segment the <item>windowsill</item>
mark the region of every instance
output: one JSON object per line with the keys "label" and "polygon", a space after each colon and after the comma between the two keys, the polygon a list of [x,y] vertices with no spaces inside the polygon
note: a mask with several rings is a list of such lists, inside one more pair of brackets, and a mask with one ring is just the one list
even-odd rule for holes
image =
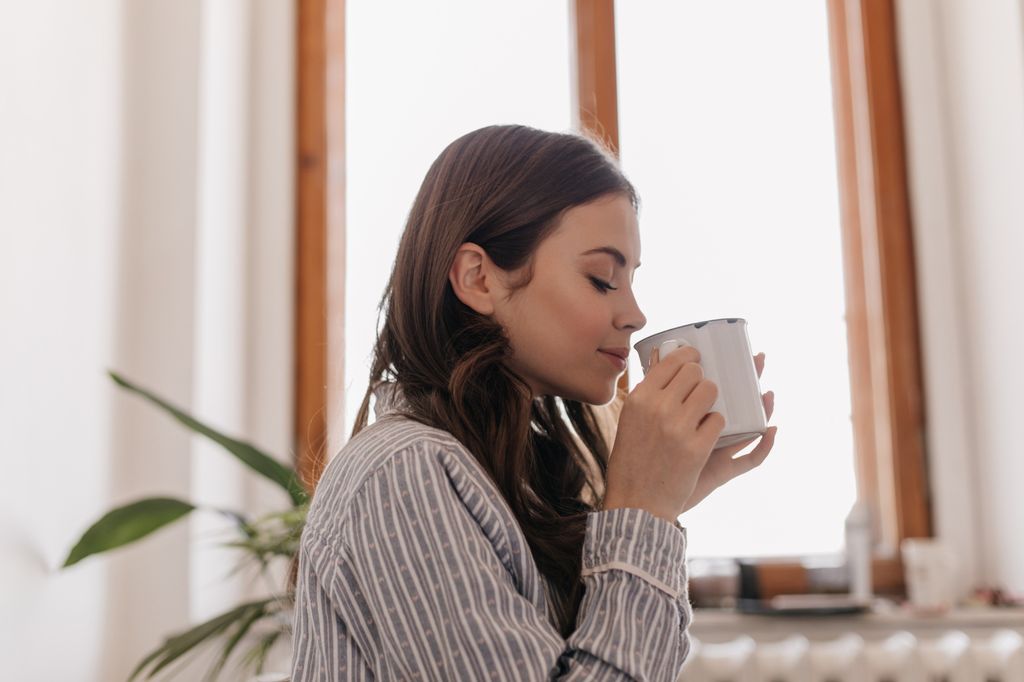
{"label": "windowsill", "polygon": [[801,616],[745,614],[731,609],[695,608],[691,631],[698,639],[726,640],[741,634],[769,635],[773,640],[798,632],[816,639],[830,637],[852,630],[862,634],[873,632],[883,634],[888,631],[907,630],[914,632],[939,632],[956,629],[971,630],[989,630],[1008,628],[1024,632],[1024,607],[966,607],[958,608],[941,615],[916,614],[907,609],[882,602],[882,607],[864,614],[833,616]]}

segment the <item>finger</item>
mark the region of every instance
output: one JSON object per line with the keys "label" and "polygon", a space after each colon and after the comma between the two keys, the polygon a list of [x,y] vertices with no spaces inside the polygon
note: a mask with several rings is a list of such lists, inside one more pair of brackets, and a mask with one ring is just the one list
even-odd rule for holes
{"label": "finger", "polygon": [[[672,400],[682,404],[681,416],[685,423],[694,427],[701,427],[711,416],[711,410],[715,403],[719,392],[718,386],[710,381],[705,381],[698,365],[694,364],[688,364],[681,369],[666,390]],[[717,413],[720,417],[724,420],[724,415]]]}
{"label": "finger", "polygon": [[763,440],[764,434],[759,433],[751,437],[736,444],[735,445],[735,451],[733,454],[733,456],[739,452],[753,443],[759,440]]}
{"label": "finger", "polygon": [[765,362],[765,355],[763,352],[754,356],[754,360],[755,366],[757,372],[757,376],[760,378],[764,368]]}
{"label": "finger", "polygon": [[765,433],[757,447],[745,456],[733,460],[734,464],[739,470],[737,474],[741,473],[745,473],[762,464],[765,459],[771,451],[774,444],[777,431],[777,427],[771,427]]}
{"label": "finger", "polygon": [[721,458],[732,459],[734,456],[762,436],[758,435],[743,441],[718,448],[713,451],[713,455],[717,458]]}
{"label": "finger", "polygon": [[775,404],[775,396],[773,391],[769,391],[762,395],[766,418],[770,419],[773,413]]}
{"label": "finger", "polygon": [[660,347],[654,347],[651,353],[649,363],[649,368],[653,368],[660,360]]}
{"label": "finger", "polygon": [[[761,442],[749,453],[740,457],[731,458],[726,464],[728,473],[728,481],[747,472],[760,465],[765,459],[771,450],[774,444],[775,434],[777,427],[772,427],[761,437]],[[749,445],[748,441],[743,445]]]}
{"label": "finger", "polygon": [[[690,363],[699,363],[700,353],[694,346],[685,346],[672,350],[661,357],[659,352],[659,359],[657,365],[650,368],[644,377],[649,386],[658,389],[664,389],[672,382],[683,367]],[[688,387],[692,389],[692,385]]]}
{"label": "finger", "polygon": [[[714,452],[716,457],[727,457],[731,459],[738,453],[754,442],[760,439],[762,443],[759,443],[758,448],[762,447],[770,431],[772,438],[772,442],[774,442],[774,434],[778,427],[770,427],[765,434],[758,434],[743,441],[719,448],[715,449]],[[744,459],[757,451],[757,448],[747,455],[739,459]],[[768,445],[769,450],[772,445]]]}
{"label": "finger", "polygon": [[[724,416],[719,412],[705,412],[703,416],[696,419],[696,429],[698,433],[710,439],[709,445],[713,446],[724,429],[726,422]],[[688,414],[686,418],[691,419],[693,414]],[[710,452],[714,452],[713,448]]]}

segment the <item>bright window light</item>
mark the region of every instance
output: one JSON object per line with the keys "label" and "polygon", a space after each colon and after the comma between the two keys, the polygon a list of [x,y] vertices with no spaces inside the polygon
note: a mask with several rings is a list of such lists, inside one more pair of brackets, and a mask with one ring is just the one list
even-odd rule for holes
{"label": "bright window light", "polygon": [[[844,295],[826,9],[823,2],[766,3],[751,0],[660,2],[630,0],[616,4],[621,163],[641,195],[642,268],[636,274],[636,293],[649,321],[637,338],[681,323],[724,317],[744,317],[748,322],[753,351],[768,355],[761,388],[776,391],[777,407],[771,423],[780,426],[776,445],[763,466],[723,487],[680,519],[688,528],[691,556],[759,556],[833,553],[843,548],[843,521],[856,496],[854,472]],[[643,376],[635,356],[629,365],[632,385]]]}
{"label": "bright window light", "polygon": [[568,3],[545,0],[520,0],[514,3],[492,3],[473,0],[447,0],[443,2],[382,2],[378,0],[347,0],[346,5],[346,183],[346,230],[347,236],[345,350],[346,355],[345,432],[349,433],[366,388],[377,321],[376,307],[384,290],[407,214],[428,167],[447,144],[463,134],[489,124],[521,123],[548,130],[567,131],[572,127]]}

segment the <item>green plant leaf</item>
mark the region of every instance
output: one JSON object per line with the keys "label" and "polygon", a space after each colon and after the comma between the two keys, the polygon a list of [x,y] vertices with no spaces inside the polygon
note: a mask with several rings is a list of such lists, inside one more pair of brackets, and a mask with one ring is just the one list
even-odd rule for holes
{"label": "green plant leaf", "polygon": [[253,610],[243,618],[239,620],[237,627],[226,643],[218,659],[204,678],[207,682],[211,682],[215,680],[220,673],[227,662],[232,652],[241,640],[255,623],[269,615],[265,609]]}
{"label": "green plant leaf", "polygon": [[248,665],[254,668],[257,675],[262,673],[269,651],[284,632],[285,631],[280,629],[270,633],[264,637],[245,654],[241,662],[242,665]]}
{"label": "green plant leaf", "polygon": [[282,512],[272,513],[259,517],[247,525],[244,537],[221,543],[221,546],[243,550],[247,556],[257,560],[264,565],[276,557],[292,558],[298,552],[301,536],[308,510],[308,505],[302,505]]}
{"label": "green plant leaf", "polygon": [[111,510],[89,528],[73,548],[63,565],[64,569],[91,555],[120,547],[133,542],[177,520],[195,509],[194,505],[183,501],[171,498],[148,498]]}
{"label": "green plant leaf", "polygon": [[139,395],[161,408],[187,427],[219,444],[250,468],[277,484],[287,491],[294,505],[298,506],[306,502],[309,496],[300,483],[294,470],[286,466],[249,444],[226,436],[199,421],[150,392],[130,382],[115,372],[108,370],[108,373],[117,384]]}
{"label": "green plant leaf", "polygon": [[203,507],[218,513],[229,518],[234,521],[239,531],[249,538],[255,537],[256,532],[251,523],[243,514],[227,509],[212,507]]}
{"label": "green plant leaf", "polygon": [[132,682],[149,664],[158,661],[146,676],[148,680],[175,660],[200,644],[222,633],[235,622],[250,617],[250,613],[263,611],[267,604],[273,602],[276,598],[271,598],[252,602],[245,603],[177,635],[170,637],[159,647],[144,658],[137,666],[127,681]]}

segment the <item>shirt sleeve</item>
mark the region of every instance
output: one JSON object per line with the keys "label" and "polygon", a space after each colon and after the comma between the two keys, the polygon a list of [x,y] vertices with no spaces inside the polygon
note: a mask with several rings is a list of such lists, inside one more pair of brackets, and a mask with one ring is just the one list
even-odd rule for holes
{"label": "shirt sleeve", "polygon": [[304,540],[316,544],[316,555],[332,557],[319,568],[333,606],[347,616],[347,626],[378,679],[567,680],[655,680],[675,682],[689,649],[688,627],[692,614],[686,596],[685,531],[640,509],[616,509],[589,513],[583,549],[582,577],[586,588],[574,632],[566,641],[532,602],[520,594],[484,532],[452,487],[443,464],[431,457],[393,457],[362,486],[338,539],[313,536]]}

